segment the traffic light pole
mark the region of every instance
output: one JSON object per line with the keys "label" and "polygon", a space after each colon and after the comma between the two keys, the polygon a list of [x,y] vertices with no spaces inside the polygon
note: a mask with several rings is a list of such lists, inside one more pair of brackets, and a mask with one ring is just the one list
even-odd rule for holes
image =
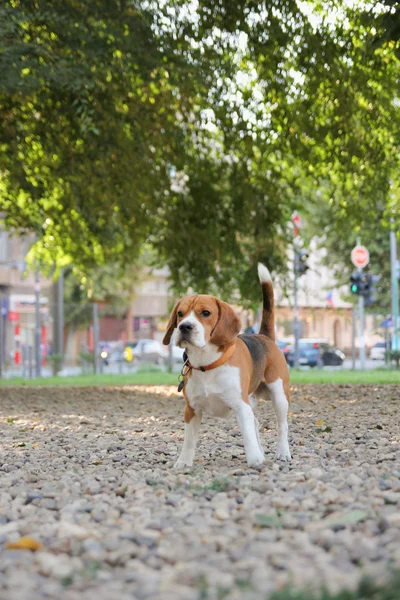
{"label": "traffic light pole", "polygon": [[365,345],[364,322],[364,296],[359,295],[358,299],[359,309],[360,330],[359,331],[359,340],[360,362],[361,370],[365,370]]}
{"label": "traffic light pole", "polygon": [[41,377],[41,328],[40,305],[40,275],[38,266],[36,266],[35,275],[35,287],[34,285],[35,293],[35,355],[36,377]]}
{"label": "traffic light pole", "polygon": [[297,368],[299,364],[299,332],[298,309],[297,284],[298,274],[296,248],[294,254],[294,302],[293,306],[294,322],[294,326],[293,326],[295,342],[294,349],[294,367]]}
{"label": "traffic light pole", "polygon": [[[393,344],[392,348],[397,351],[399,350],[398,329],[399,298],[397,271],[397,253],[396,234],[393,228],[390,234],[390,248],[391,266],[392,310],[392,317],[394,333]],[[394,227],[394,220],[392,217],[391,222]]]}

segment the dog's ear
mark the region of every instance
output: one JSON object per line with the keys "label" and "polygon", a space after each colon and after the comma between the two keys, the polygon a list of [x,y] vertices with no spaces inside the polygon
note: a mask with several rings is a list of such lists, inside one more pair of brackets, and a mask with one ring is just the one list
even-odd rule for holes
{"label": "dog's ear", "polygon": [[175,306],[170,316],[169,322],[168,323],[166,332],[163,339],[163,344],[165,345],[169,345],[174,330],[177,326],[177,318],[178,306],[180,302],[181,301],[178,301]]}
{"label": "dog's ear", "polygon": [[218,346],[223,346],[232,343],[239,333],[241,328],[241,324],[240,320],[230,305],[216,298],[216,300],[218,307],[219,317],[217,323],[212,332],[210,342]]}

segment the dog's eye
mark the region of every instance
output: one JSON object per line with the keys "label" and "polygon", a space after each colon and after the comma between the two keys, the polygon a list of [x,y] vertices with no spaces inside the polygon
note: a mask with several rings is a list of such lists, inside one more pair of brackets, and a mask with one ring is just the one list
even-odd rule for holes
{"label": "dog's eye", "polygon": [[183,315],[182,311],[178,311],[178,313],[177,314],[179,318],[183,317]]}
{"label": "dog's eye", "polygon": [[206,310],[203,310],[201,313],[202,316],[206,317],[210,316],[211,312],[210,314],[210,311]]}

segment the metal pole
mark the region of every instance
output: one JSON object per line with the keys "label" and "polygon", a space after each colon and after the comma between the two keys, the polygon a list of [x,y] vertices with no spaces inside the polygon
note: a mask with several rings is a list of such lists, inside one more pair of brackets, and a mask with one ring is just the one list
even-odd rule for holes
{"label": "metal pole", "polygon": [[294,317],[294,334],[295,340],[294,363],[294,367],[297,368],[299,363],[299,333],[298,310],[297,283],[297,259],[296,248],[294,254],[294,303],[293,307]]}
{"label": "metal pole", "polygon": [[33,350],[31,345],[29,345],[28,348],[28,362],[29,378],[32,378],[33,369],[32,358]]}
{"label": "metal pole", "polygon": [[27,346],[24,344],[21,349],[22,361],[22,377],[25,378],[26,378],[27,357]]}
{"label": "metal pole", "polygon": [[364,296],[359,295],[359,306],[360,328],[359,334],[360,356],[360,364],[361,370],[365,370],[365,346],[364,323]]}
{"label": "metal pole", "polygon": [[170,343],[168,349],[169,370],[169,372],[173,372],[174,361],[173,354],[173,348],[172,343]]}
{"label": "metal pole", "polygon": [[[360,366],[361,370],[365,370],[365,345],[364,322],[364,296],[359,295],[358,303],[359,309],[360,328],[359,329],[359,346]],[[361,241],[360,238],[357,238],[357,245],[361,245]],[[358,271],[361,275],[362,271],[362,268],[357,268]]]}
{"label": "metal pole", "polygon": [[60,274],[57,283],[57,301],[58,299],[57,308],[57,324],[58,328],[57,335],[58,346],[55,351],[62,356],[64,353],[64,276],[63,269],[60,269]]}
{"label": "metal pole", "polygon": [[[393,228],[390,234],[390,247],[391,269],[391,280],[392,302],[392,316],[394,335],[394,341],[393,350],[399,350],[398,329],[399,301],[399,294],[397,272],[397,251],[396,234]],[[392,229],[394,226],[394,218],[391,219]]]}
{"label": "metal pole", "polygon": [[40,309],[40,276],[38,268],[36,268],[35,275],[35,287],[34,285],[35,293],[35,357],[36,373],[36,377],[41,377],[41,332]]}
{"label": "metal pole", "polygon": [[4,325],[3,304],[3,298],[1,295],[0,302],[1,306],[0,319],[0,379],[3,375],[4,355]]}
{"label": "metal pole", "polygon": [[93,305],[93,335],[94,357],[94,372],[97,376],[99,370],[98,355],[99,333],[98,309],[98,306],[95,302]]}
{"label": "metal pole", "polygon": [[355,306],[353,306],[352,311],[352,370],[355,370],[356,366],[356,352],[355,347],[356,327],[356,310]]}

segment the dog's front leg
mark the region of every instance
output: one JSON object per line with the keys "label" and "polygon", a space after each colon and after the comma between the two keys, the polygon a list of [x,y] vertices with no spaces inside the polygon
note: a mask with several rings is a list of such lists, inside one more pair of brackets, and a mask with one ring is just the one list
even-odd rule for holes
{"label": "dog's front leg", "polygon": [[260,467],[264,462],[264,454],[260,446],[257,428],[257,423],[251,406],[243,400],[241,400],[237,409],[236,410],[236,416],[243,438],[244,445],[248,466],[253,467]]}
{"label": "dog's front leg", "polygon": [[185,412],[185,427],[184,442],[180,455],[173,468],[188,467],[192,466],[195,454],[196,443],[199,430],[201,423],[202,415],[201,411],[194,412],[193,410],[187,408]]}

